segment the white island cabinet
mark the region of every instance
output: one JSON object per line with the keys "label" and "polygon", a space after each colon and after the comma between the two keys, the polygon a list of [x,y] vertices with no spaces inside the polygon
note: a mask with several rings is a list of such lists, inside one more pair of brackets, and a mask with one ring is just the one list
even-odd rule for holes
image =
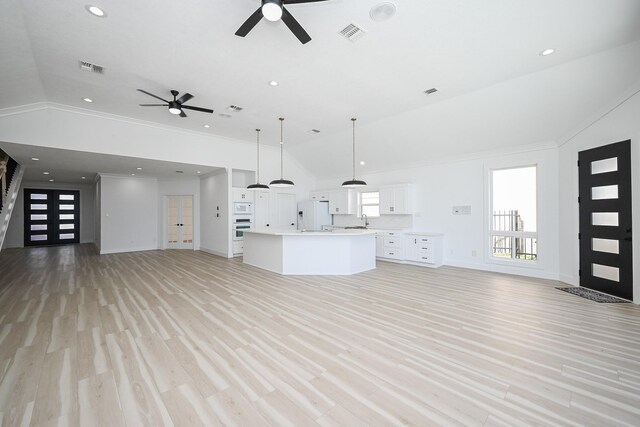
{"label": "white island cabinet", "polygon": [[376,268],[376,251],[375,232],[364,230],[338,230],[329,232],[281,231],[250,230],[244,232],[244,251],[243,262],[247,264],[284,275],[350,275]]}

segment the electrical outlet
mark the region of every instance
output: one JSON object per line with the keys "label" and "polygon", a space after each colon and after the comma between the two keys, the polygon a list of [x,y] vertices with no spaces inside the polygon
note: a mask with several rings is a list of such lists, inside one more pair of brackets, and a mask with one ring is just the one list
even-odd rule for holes
{"label": "electrical outlet", "polygon": [[476,257],[477,256],[477,252],[476,250],[472,250],[471,253],[472,257]]}

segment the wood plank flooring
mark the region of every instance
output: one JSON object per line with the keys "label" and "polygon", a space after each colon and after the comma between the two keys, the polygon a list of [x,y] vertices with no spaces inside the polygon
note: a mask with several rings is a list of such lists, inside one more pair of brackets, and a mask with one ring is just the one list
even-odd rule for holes
{"label": "wood plank flooring", "polygon": [[0,426],[351,426],[625,426],[640,426],[640,307],[629,304],[598,304],[554,289],[555,282],[444,267],[436,270],[381,262],[376,270],[348,277],[285,277],[196,251],[156,251],[98,256],[91,245],[57,247],[7,250],[0,253]]}

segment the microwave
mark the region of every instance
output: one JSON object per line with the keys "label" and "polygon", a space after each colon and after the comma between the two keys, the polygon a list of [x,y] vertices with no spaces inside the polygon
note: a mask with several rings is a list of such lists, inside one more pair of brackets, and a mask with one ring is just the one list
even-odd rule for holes
{"label": "microwave", "polygon": [[236,202],[235,204],[234,202],[233,214],[237,215],[240,214],[252,214],[253,212],[253,205],[252,203],[244,202]]}

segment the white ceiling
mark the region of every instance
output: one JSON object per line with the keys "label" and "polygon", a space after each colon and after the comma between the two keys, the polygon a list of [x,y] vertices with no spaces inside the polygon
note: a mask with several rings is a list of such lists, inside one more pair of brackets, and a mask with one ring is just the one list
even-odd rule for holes
{"label": "white ceiling", "polygon": [[[63,183],[93,183],[96,177],[96,172],[105,174],[124,175],[134,174],[139,177],[170,178],[176,178],[199,177],[219,171],[221,168],[206,166],[111,155],[70,150],[66,150],[9,143],[0,143],[0,149],[8,153],[20,164],[26,166],[23,180],[35,182],[46,182],[52,179],[56,182]],[[46,176],[43,172],[49,172]]]}
{"label": "white ceiling", "polygon": [[[632,49],[609,57],[607,63],[586,58],[640,39],[640,0],[546,0],[528,1],[396,0],[397,14],[386,22],[373,22],[368,10],[380,0],[331,0],[314,4],[293,5],[288,8],[314,40],[302,46],[282,22],[261,21],[245,39],[233,34],[260,3],[256,0],[184,0],[177,2],[102,0],[92,2],[106,10],[107,18],[95,18],[84,9],[89,0],[2,0],[0,10],[0,108],[48,101],[201,131],[208,123],[212,134],[253,141],[255,127],[264,128],[264,143],[278,143],[278,116],[285,116],[285,145],[316,177],[342,175],[351,161],[334,162],[350,154],[350,117],[358,116],[358,142],[372,171],[433,158],[555,140],[637,80],[639,49]],[[184,120],[159,107],[140,108],[138,104],[156,101],[136,91],[137,87],[168,98],[170,88],[196,95],[188,104],[215,109],[214,116],[191,111]],[[336,33],[352,21],[368,32],[354,44]],[[79,59],[105,66],[104,76],[79,70]],[[558,50],[545,58],[538,53],[549,46]],[[234,103],[245,110],[232,114],[225,108]],[[438,87],[439,93],[426,97],[424,89]],[[311,128],[321,129],[321,135],[310,135]],[[267,85],[272,79],[281,83],[277,88]],[[85,96],[95,100],[91,105],[81,101]],[[221,118],[219,113],[230,113],[232,118]]]}

